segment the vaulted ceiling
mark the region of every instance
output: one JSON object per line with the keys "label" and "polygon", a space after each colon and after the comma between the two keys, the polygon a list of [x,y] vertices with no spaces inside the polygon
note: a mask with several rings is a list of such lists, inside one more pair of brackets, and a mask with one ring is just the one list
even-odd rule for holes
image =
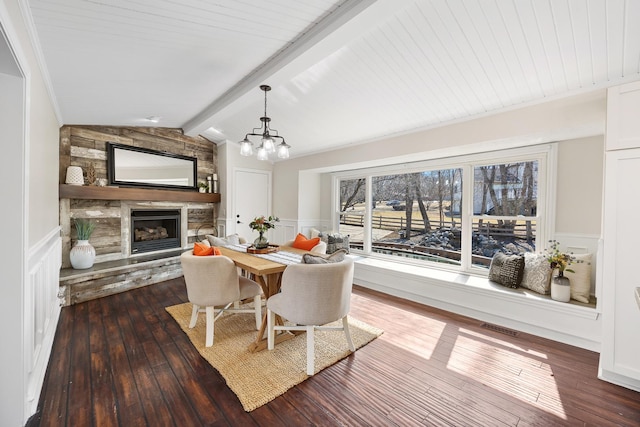
{"label": "vaulted ceiling", "polygon": [[268,111],[273,125],[292,147],[292,157],[443,124],[640,79],[640,0],[215,0],[23,0],[31,14],[34,30],[63,124],[88,124],[181,127],[190,135],[202,134],[217,142],[236,142],[260,123],[264,110],[264,95],[258,85],[269,84]]}

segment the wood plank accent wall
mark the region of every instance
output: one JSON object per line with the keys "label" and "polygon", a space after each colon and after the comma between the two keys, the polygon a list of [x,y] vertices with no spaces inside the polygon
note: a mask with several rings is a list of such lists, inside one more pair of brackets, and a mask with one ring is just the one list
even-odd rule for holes
{"label": "wood plank accent wall", "polygon": [[[203,137],[191,137],[184,135],[181,129],[140,127],[123,127],[67,125],[60,128],[60,170],[59,180],[62,189],[65,181],[67,166],[82,166],[85,176],[90,165],[95,169],[97,178],[107,178],[107,164],[106,143],[111,142],[195,157],[198,161],[197,182],[206,181],[206,177],[217,172],[217,145]],[[114,194],[110,189],[95,188],[82,189],[92,194],[97,194],[96,199],[75,195],[65,190],[61,190],[60,201],[60,221],[62,232],[62,250],[63,268],[70,267],[69,253],[72,243],[76,238],[75,229],[72,225],[73,218],[91,218],[98,224],[91,239],[97,255],[96,262],[115,260],[123,258],[123,240],[121,236],[122,214],[125,200],[133,200],[125,194],[121,199],[110,197],[108,201],[98,195],[104,193]],[[187,206],[188,241],[193,243],[198,228],[201,235],[211,232],[215,229],[214,218],[215,203],[211,202],[220,198],[190,193],[190,197],[176,201],[174,197],[167,197],[168,205]],[[169,191],[146,189],[140,193],[139,204],[146,204],[151,208],[155,206],[164,206],[161,200]],[[121,188],[123,194],[132,192]]]}

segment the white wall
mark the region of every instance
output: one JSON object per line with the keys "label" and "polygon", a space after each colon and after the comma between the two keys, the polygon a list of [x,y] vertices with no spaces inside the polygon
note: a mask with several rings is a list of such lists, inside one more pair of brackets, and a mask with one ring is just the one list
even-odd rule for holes
{"label": "white wall", "polygon": [[[5,186],[9,186],[3,194],[5,204],[14,208],[9,212],[15,216],[2,222],[14,228],[4,238],[6,246],[16,255],[15,259],[3,256],[3,306],[7,309],[0,311],[3,344],[0,383],[0,413],[3,426],[22,425],[36,408],[60,311],[57,296],[60,261],[58,214],[58,137],[59,122],[28,33],[21,9],[22,2],[15,0],[0,1],[0,26],[4,32],[9,47],[24,77],[21,94],[17,96],[15,92],[1,91],[3,97],[10,97],[14,100],[13,111],[18,113],[17,118],[0,111],[4,119],[13,121],[10,125],[20,129],[18,139],[2,137],[4,160],[10,162],[14,176],[2,180]],[[13,240],[14,231],[21,234],[20,241]]]}
{"label": "white wall", "polygon": [[587,234],[599,236],[602,219],[602,206],[604,159],[604,136],[599,136],[564,141],[558,145],[558,176],[556,200],[556,231],[560,233],[570,233]]}

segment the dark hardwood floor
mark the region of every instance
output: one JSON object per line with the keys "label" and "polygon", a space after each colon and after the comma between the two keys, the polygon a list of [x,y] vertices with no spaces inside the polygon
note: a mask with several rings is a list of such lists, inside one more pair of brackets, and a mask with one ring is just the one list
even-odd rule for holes
{"label": "dark hardwood floor", "polygon": [[432,426],[548,426],[553,425],[640,426],[640,394],[597,379],[598,354],[522,333],[513,336],[481,326],[482,322],[355,287],[352,300],[352,316],[384,329],[384,334],[352,355],[312,377],[263,407],[247,414],[219,374],[204,361],[164,308],[187,300],[183,279],[176,279],[124,293],[63,308],[37,413],[28,422],[27,426],[226,426],[230,425],[293,426],[311,425]]}

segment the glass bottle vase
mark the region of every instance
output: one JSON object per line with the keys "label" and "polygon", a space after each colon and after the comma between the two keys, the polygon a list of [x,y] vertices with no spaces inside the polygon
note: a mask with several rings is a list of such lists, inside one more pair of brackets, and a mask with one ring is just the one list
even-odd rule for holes
{"label": "glass bottle vase", "polygon": [[264,232],[259,232],[259,236],[258,238],[254,240],[254,247],[257,249],[264,249],[268,247],[269,243],[266,237],[264,237]]}

